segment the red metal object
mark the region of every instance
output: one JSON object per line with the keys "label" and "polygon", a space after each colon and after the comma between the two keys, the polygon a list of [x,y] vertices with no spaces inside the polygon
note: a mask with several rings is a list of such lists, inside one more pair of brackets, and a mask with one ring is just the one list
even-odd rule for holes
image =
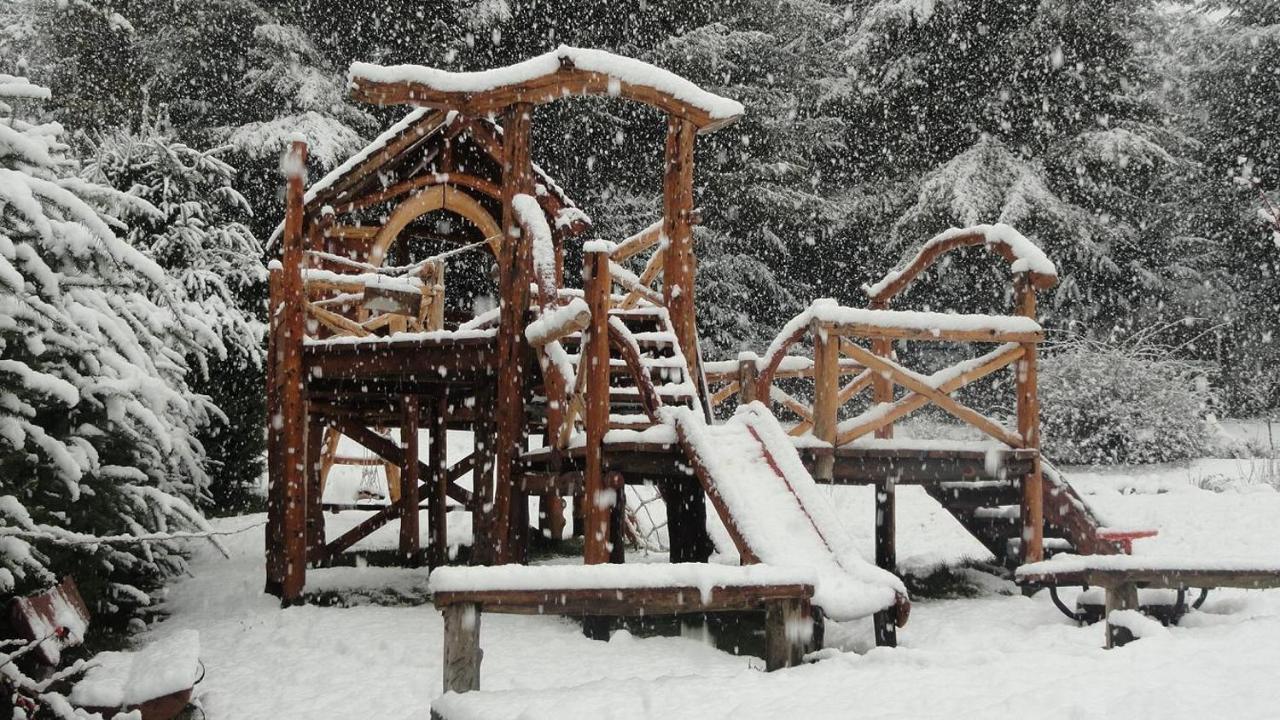
{"label": "red metal object", "polygon": [[1097,537],[1102,540],[1116,542],[1120,544],[1123,549],[1125,554],[1132,554],[1132,544],[1133,540],[1144,538],[1154,537],[1158,535],[1158,530],[1153,529],[1139,530],[1114,530],[1100,529],[1097,533]]}

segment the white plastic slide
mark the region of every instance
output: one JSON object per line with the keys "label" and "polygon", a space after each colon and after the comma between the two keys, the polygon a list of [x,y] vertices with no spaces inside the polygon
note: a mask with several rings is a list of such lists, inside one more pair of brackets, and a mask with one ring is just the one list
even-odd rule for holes
{"label": "white plastic slide", "polygon": [[[675,426],[681,443],[738,553],[746,561],[752,558],[769,565],[811,569],[817,576],[814,601],[833,620],[851,620],[891,607],[907,593],[899,578],[867,561],[858,552],[827,497],[818,488],[783,429],[764,405],[752,402],[723,425],[708,425],[699,413],[687,408],[662,408],[663,420]],[[725,538],[712,538],[723,544]]]}

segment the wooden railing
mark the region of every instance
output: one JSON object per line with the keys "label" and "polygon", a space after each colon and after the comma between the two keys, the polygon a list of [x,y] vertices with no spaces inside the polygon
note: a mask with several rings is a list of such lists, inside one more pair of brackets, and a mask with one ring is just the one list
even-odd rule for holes
{"label": "wooden railing", "polygon": [[[1044,334],[1036,320],[1036,290],[1051,287],[1057,278],[1052,264],[1027,240],[1007,226],[986,226],[965,231],[949,231],[928,242],[911,262],[867,290],[872,302],[870,309],[845,308],[830,300],[817,302],[787,324],[762,358],[746,353],[734,361],[707,364],[706,379],[718,387],[710,399],[716,407],[735,397],[739,403],[758,401],[784,409],[799,418],[792,435],[809,434],[837,449],[864,437],[892,438],[897,421],[929,405],[939,409],[978,431],[1013,448],[1039,449],[1039,401],[1037,389],[1037,348]],[[887,310],[889,301],[907,288],[946,253],[982,244],[1013,265],[1014,314],[998,316],[900,312]],[[1013,369],[1016,416],[1015,429],[962,403],[953,396],[961,389],[1008,367]],[[926,375],[898,363],[895,346],[907,342],[993,343],[997,347],[978,356]],[[1037,560],[1043,555],[1043,491],[1039,458],[1023,482],[1024,560]],[[795,384],[799,378],[812,382],[809,402],[779,386],[779,379]],[[821,455],[814,470],[818,477],[831,478],[835,456]],[[808,338],[812,357],[790,352]],[[863,404],[860,413],[843,410],[855,400]]]}

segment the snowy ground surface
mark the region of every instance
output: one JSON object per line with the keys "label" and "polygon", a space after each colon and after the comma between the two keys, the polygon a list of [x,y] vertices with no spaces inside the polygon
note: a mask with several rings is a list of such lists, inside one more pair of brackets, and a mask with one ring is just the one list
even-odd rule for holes
{"label": "snowy ground surface", "polygon": [[[1169,632],[1114,651],[1102,651],[1102,627],[1076,627],[1053,608],[1046,594],[1024,599],[1006,582],[966,569],[982,592],[975,599],[917,600],[898,649],[869,649],[869,622],[832,626],[820,662],[766,675],[760,659],[719,652],[697,636],[640,638],[619,631],[609,643],[586,640],[575,623],[557,618],[484,615],[482,692],[444,698],[450,718],[778,718],[1148,718],[1273,718],[1280,695],[1274,676],[1280,661],[1280,591],[1216,591],[1205,606]],[[283,609],[263,593],[261,515],[220,520],[222,529],[250,528],[226,538],[232,560],[198,545],[192,577],[172,585],[165,603],[171,618],[155,626],[143,641],[196,628],[208,674],[197,692],[210,720],[269,718],[422,718],[441,691],[441,620],[425,599],[426,571],[367,567],[311,571],[307,589],[321,598],[342,594],[350,607],[312,605]],[[1195,558],[1276,558],[1280,551],[1280,493],[1263,481],[1270,467],[1265,460],[1202,460],[1188,465],[1067,472],[1109,524],[1157,527],[1160,537],[1136,543],[1136,553]],[[917,570],[988,556],[943,509],[914,487],[900,491],[900,552],[905,566]],[[857,488],[831,491],[850,529],[871,552],[871,495]],[[358,522],[364,513],[327,514],[331,534]],[[365,542],[369,548],[393,546],[394,525]],[[470,530],[460,512],[450,537],[464,543]]]}

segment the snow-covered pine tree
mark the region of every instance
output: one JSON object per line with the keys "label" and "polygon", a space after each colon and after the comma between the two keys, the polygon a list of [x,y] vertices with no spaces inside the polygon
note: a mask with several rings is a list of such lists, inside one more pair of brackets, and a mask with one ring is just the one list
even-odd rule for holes
{"label": "snow-covered pine tree", "polygon": [[[881,0],[862,7],[847,38],[845,97],[853,114],[849,143],[863,177],[916,178],[914,189],[892,207],[881,258],[892,261],[946,226],[1003,221],[1019,226],[1059,263],[1063,280],[1043,308],[1061,320],[1086,320],[1100,334],[1140,318],[1139,310],[1150,305],[1158,312],[1172,295],[1167,286],[1181,280],[1181,247],[1157,218],[1168,215],[1161,203],[1183,163],[1176,151],[1179,140],[1163,127],[1164,119],[1146,97],[1149,61],[1141,42],[1160,12],[1151,0],[1124,0],[1081,12],[1078,4],[1059,0],[1031,4],[1022,0]],[[1002,291],[976,264],[967,272],[952,272],[953,292],[917,299],[922,303],[962,308],[966,298],[988,309],[1001,300],[973,287]]]}
{"label": "snow-covered pine tree", "polygon": [[182,289],[159,265],[118,236],[123,225],[103,208],[130,205],[134,212],[159,213],[148,203],[78,177],[57,124],[34,124],[23,119],[16,107],[49,98],[48,91],[17,76],[0,77],[0,568],[0,596],[24,592],[52,583],[59,574],[73,574],[99,613],[122,612],[149,603],[148,589],[185,566],[179,543],[169,540],[103,542],[103,536],[137,536],[206,527],[194,504],[209,482],[196,432],[218,414],[208,399],[189,390],[187,356],[202,351],[195,337],[213,337],[213,329],[183,312]]}
{"label": "snow-covered pine tree", "polygon": [[706,222],[697,232],[699,263],[699,324],[710,355],[729,356],[741,349],[763,350],[781,324],[799,310],[804,299],[831,291],[826,273],[837,274],[849,259],[840,252],[840,231],[852,210],[832,199],[833,167],[843,155],[847,123],[839,107],[825,102],[825,86],[837,72],[833,48],[845,28],[841,9],[820,0],[790,0],[782,3],[763,0],[741,3],[718,20],[660,43],[649,55],[657,63],[744,104],[747,113],[734,127],[702,139],[697,157],[698,191]]}
{"label": "snow-covered pine tree", "polygon": [[1174,99],[1183,110],[1178,121],[1202,142],[1199,155],[1203,169],[1199,184],[1188,189],[1183,232],[1203,238],[1213,264],[1232,291],[1216,306],[1220,327],[1214,334],[1215,344],[1201,350],[1219,363],[1229,411],[1242,414],[1260,413],[1280,406],[1280,346],[1275,319],[1280,312],[1280,238],[1274,219],[1280,202],[1280,76],[1274,71],[1280,64],[1280,3],[1238,0],[1213,0],[1199,4],[1206,14],[1194,16],[1171,49],[1172,65],[1184,69],[1185,82],[1174,85],[1184,93]]}
{"label": "snow-covered pine tree", "polygon": [[189,359],[202,370],[190,380],[194,389],[211,397],[228,420],[205,428],[199,437],[207,452],[212,478],[210,489],[216,508],[225,509],[244,507],[252,498],[263,469],[263,407],[259,397],[244,392],[245,385],[262,376],[264,348],[263,298],[266,275],[261,259],[264,250],[244,221],[253,214],[246,201],[234,188],[235,169],[218,157],[228,152],[226,146],[202,152],[175,139],[164,117],[144,123],[138,131],[110,130],[93,142],[93,156],[81,175],[147,201],[160,212],[132,216],[126,206],[118,211],[130,224],[124,239],[162,266],[184,289],[182,312],[214,330],[216,336],[203,339],[209,358],[198,352]]}

